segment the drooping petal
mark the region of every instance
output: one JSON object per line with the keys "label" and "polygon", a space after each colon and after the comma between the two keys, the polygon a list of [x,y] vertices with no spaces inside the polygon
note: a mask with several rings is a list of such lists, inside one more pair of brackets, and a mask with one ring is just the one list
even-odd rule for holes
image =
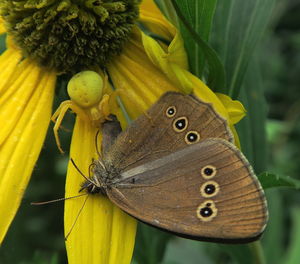
{"label": "drooping petal", "polygon": [[170,39],[172,39],[176,33],[176,28],[171,25],[166,19],[161,12],[154,2],[153,0],[143,0],[140,6],[140,20],[144,22],[148,23],[147,26],[151,31],[155,33]]}
{"label": "drooping petal", "polygon": [[[176,28],[168,21],[165,18],[154,3],[153,1],[147,0],[142,3],[141,7],[140,16],[140,21],[152,32],[159,36],[163,37],[171,43],[167,46],[160,43],[160,48],[157,46],[150,46],[155,49],[157,49],[154,51],[159,53],[157,55],[158,57],[161,49],[165,51],[164,54],[167,60],[171,61],[176,64],[180,66],[181,68],[188,69],[188,61],[181,36]],[[148,43],[150,45],[152,44]]]}
{"label": "drooping petal", "polygon": [[245,108],[244,107],[241,102],[237,100],[233,100],[228,96],[224,94],[219,93],[215,93],[222,102],[228,112],[229,116],[229,121],[230,121],[232,125],[237,123],[245,116],[246,112]]}
{"label": "drooping petal", "polygon": [[[8,82],[3,86],[0,107],[0,123],[3,124],[0,133],[1,142],[0,143],[0,201],[1,214],[0,223],[0,243],[1,243],[14,217],[19,206],[33,169],[42,147],[49,123],[54,92],[56,77],[55,73],[51,72],[46,72],[25,60],[16,69],[15,74],[10,73],[10,79],[15,81]],[[21,74],[18,74],[22,71],[28,75]]]}
{"label": "drooping petal", "polygon": [[[85,199],[88,199],[73,229],[67,239],[66,244],[69,263],[102,263],[113,264],[118,263],[122,264],[130,263],[134,245],[136,225],[136,221],[110,202],[107,198],[100,195],[91,195],[65,201],[65,235],[67,235],[79,213],[81,205],[83,204]],[[84,121],[77,117],[72,139],[70,156],[79,168],[85,175],[89,175],[88,168],[92,161],[92,158],[98,158],[95,145],[95,136],[98,129],[91,125],[91,123]],[[84,179],[74,167],[72,164],[69,164],[66,185],[66,197],[76,195]],[[102,138],[100,134],[99,141]]]}
{"label": "drooping petal", "polygon": [[[143,44],[147,53],[153,64],[160,68],[174,84],[181,90],[186,93],[194,92],[200,99],[206,102],[212,103],[216,111],[225,118],[228,119],[228,114],[223,104],[218,98],[202,81],[192,74],[177,64],[172,60],[173,53],[175,53],[171,48],[167,54],[157,42],[150,37],[142,33]],[[176,41],[176,39],[173,40]]]}

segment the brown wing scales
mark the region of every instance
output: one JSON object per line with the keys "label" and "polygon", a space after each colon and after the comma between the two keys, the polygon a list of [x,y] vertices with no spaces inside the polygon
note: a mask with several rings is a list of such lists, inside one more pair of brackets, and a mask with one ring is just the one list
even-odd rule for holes
{"label": "brown wing scales", "polygon": [[[109,198],[128,213],[141,220],[155,226],[186,236],[198,239],[247,242],[253,240],[263,232],[268,217],[265,198],[262,189],[249,164],[240,151],[227,141],[220,139],[208,139],[180,150],[156,160],[145,163],[137,167],[125,171],[121,174],[122,178],[108,193]],[[131,178],[136,179],[133,184]]]}
{"label": "brown wing scales", "polygon": [[[111,150],[105,158],[109,162],[121,169],[130,168],[149,161],[157,159],[185,147],[189,144],[188,139],[193,139],[199,135],[200,141],[209,138],[222,138],[231,142],[234,140],[225,120],[220,115],[216,113],[211,105],[203,102],[190,95],[185,95],[174,92],[169,92],[162,96],[145,114],[141,116],[125,131],[120,134]],[[176,125],[180,125],[181,118],[186,118],[186,123],[184,129],[176,129]],[[170,107],[174,107],[174,113],[168,114],[167,112]],[[187,135],[191,131],[195,133]],[[197,143],[197,141],[190,143]]]}

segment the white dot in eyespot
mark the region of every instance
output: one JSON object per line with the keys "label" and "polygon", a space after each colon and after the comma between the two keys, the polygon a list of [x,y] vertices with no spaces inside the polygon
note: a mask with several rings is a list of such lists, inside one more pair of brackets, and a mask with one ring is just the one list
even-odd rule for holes
{"label": "white dot in eyespot", "polygon": [[210,221],[217,216],[217,213],[218,211],[216,207],[214,202],[212,200],[208,200],[206,201],[205,201],[201,204],[198,207],[196,213],[197,217],[202,221],[206,222]]}
{"label": "white dot in eyespot", "polygon": [[214,181],[205,181],[200,188],[200,192],[203,197],[205,197],[209,198],[215,196],[219,193],[220,189],[220,187],[218,183]]}
{"label": "white dot in eyespot", "polygon": [[188,131],[185,136],[185,142],[188,144],[194,144],[198,142],[199,142],[200,138],[200,134],[196,131]]}
{"label": "white dot in eyespot", "polygon": [[176,107],[175,106],[172,106],[168,107],[165,113],[167,117],[171,118],[171,117],[175,116],[176,112]]}

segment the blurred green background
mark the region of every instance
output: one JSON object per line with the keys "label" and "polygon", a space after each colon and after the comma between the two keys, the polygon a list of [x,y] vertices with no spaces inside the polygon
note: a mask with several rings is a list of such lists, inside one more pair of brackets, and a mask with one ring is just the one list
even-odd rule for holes
{"label": "blurred green background", "polygon": [[[295,0],[273,1],[272,15],[268,21],[267,27],[251,55],[245,76],[242,82],[243,88],[239,97],[248,110],[248,116],[238,127],[243,151],[254,166],[257,173],[268,171],[280,175],[287,175],[299,180],[300,164],[299,160],[300,152],[300,27],[300,2]],[[46,201],[64,196],[64,187],[65,175],[68,157],[60,155],[54,140],[51,125],[45,144],[19,211],[0,249],[0,263],[42,263],[67,263],[64,244],[63,227],[63,202],[42,206],[30,206],[31,201]],[[240,245],[223,245],[193,241],[176,237],[144,225],[140,223],[137,238],[133,262],[141,264],[180,264],[184,263],[193,264],[200,263],[204,264],[217,263],[253,263],[251,248]],[[279,264],[300,264],[300,198],[299,191],[291,188],[275,188],[266,190],[270,213],[270,220],[262,240],[262,248],[266,258],[266,263]],[[220,41],[218,33],[222,27],[221,14],[224,10],[222,4],[218,3],[212,26],[210,43],[220,56],[227,72],[227,78],[230,84],[230,71],[228,58],[222,54],[225,42]],[[66,99],[67,95],[64,89],[58,89],[54,110],[61,101]],[[60,135],[65,149],[69,146],[71,133],[61,131]],[[69,114],[64,121],[64,126],[71,128],[75,118]],[[240,40],[236,39],[226,45],[237,43],[237,49]],[[1,38],[2,52],[4,48],[4,37]],[[266,143],[264,139],[264,132],[266,132]],[[237,14],[235,23],[239,22]],[[231,49],[236,50],[233,45]],[[231,37],[235,36],[234,31]]]}

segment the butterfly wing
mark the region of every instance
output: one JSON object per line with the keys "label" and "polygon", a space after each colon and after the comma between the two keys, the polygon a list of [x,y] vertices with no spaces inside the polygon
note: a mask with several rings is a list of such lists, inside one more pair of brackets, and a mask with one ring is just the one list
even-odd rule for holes
{"label": "butterfly wing", "polygon": [[184,95],[180,93],[172,92],[168,92],[161,97],[148,111],[129,126],[127,130],[121,133],[112,147],[105,159],[110,163],[121,169],[129,168],[138,165],[142,162],[150,161],[161,157],[207,138],[222,138],[231,142],[233,141],[233,137],[228,126],[226,121],[220,115],[216,113],[211,104],[203,102],[191,95]]}
{"label": "butterfly wing", "polygon": [[265,228],[268,216],[265,197],[262,189],[248,162],[237,148],[227,141],[220,139],[208,139],[161,158],[123,172],[119,181],[112,186],[108,191],[109,198],[127,213],[149,224],[178,234],[182,236],[202,240],[230,242],[248,242],[257,239]]}

